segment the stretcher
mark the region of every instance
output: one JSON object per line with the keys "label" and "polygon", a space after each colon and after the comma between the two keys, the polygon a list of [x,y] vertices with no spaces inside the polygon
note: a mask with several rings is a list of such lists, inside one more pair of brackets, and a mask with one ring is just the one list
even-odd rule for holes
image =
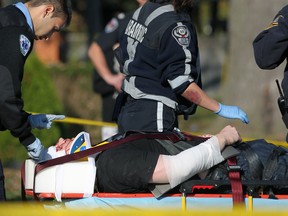
{"label": "stretcher", "polygon": [[[201,209],[217,207],[230,209],[237,206],[241,206],[246,208],[250,211],[256,208],[263,210],[263,208],[271,208],[287,210],[288,196],[288,182],[284,181],[241,181],[240,174],[240,169],[234,164],[234,160],[230,160],[229,171],[230,180],[226,181],[218,181],[191,179],[183,183],[178,187],[170,191],[159,198],[155,198],[151,193],[124,194],[120,193],[94,193],[95,169],[94,159],[95,153],[106,149],[108,145],[102,145],[92,148],[88,145],[84,151],[80,151],[77,147],[73,154],[57,158],[41,163],[37,163],[30,159],[26,160],[23,164],[21,173],[22,185],[22,198],[32,197],[36,200],[55,200],[65,203],[66,208],[80,208],[121,209],[125,208],[142,209],[165,209],[170,208],[184,211],[192,209]],[[121,140],[116,140],[115,142],[111,142],[112,146],[121,144]],[[161,138],[157,134],[156,138]],[[152,133],[151,137],[155,138]],[[168,138],[173,139],[173,137]]]}
{"label": "stretcher", "polygon": [[[136,193],[132,194],[114,193],[94,193],[89,196],[85,196],[84,190],[83,192],[74,193],[72,190],[61,194],[62,203],[66,208],[73,209],[84,209],[119,210],[135,209],[140,210],[159,210],[163,209],[168,210],[177,210],[182,211],[203,210],[212,209],[231,210],[239,206],[247,209],[247,211],[261,211],[265,210],[284,211],[288,210],[288,190],[280,190],[272,194],[268,192],[251,190],[254,186],[271,186],[272,182],[268,182],[258,181],[254,182],[250,181],[246,181],[242,182],[243,190],[243,203],[234,204],[233,195],[231,191],[231,186],[229,181],[207,181],[191,180],[184,183],[178,188],[160,198],[156,199],[152,193]],[[56,199],[56,193],[48,191],[36,192],[32,189],[25,188],[25,197],[31,197],[37,200],[47,201]],[[283,186],[287,185],[287,182],[277,182],[277,184],[273,186]]]}

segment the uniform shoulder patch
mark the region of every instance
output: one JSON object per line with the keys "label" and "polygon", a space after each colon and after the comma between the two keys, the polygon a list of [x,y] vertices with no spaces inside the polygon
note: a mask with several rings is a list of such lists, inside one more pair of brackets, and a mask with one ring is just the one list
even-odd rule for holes
{"label": "uniform shoulder patch", "polygon": [[172,34],[175,39],[179,45],[184,46],[188,46],[190,43],[190,34],[188,28],[185,26],[179,26],[175,27],[172,31]]}
{"label": "uniform shoulder patch", "polygon": [[279,19],[285,18],[281,15],[278,15],[273,21],[266,29],[267,30],[273,27],[278,26]]}
{"label": "uniform shoulder patch", "polygon": [[24,35],[20,35],[20,40],[19,38],[20,46],[20,50],[23,56],[26,56],[30,49],[31,45],[31,43],[28,38]]}
{"label": "uniform shoulder patch", "polygon": [[118,28],[119,24],[119,20],[118,22],[117,18],[112,18],[105,27],[105,33],[110,33],[114,31]]}

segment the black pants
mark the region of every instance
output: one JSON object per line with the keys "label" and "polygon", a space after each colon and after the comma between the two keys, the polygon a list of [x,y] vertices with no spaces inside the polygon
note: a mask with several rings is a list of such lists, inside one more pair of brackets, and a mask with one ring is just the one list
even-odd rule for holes
{"label": "black pants", "polygon": [[112,118],[113,116],[113,112],[115,104],[114,92],[106,95],[102,95],[102,121],[107,122],[113,122]]}
{"label": "black pants", "polygon": [[169,154],[164,147],[155,140],[147,139],[141,139],[126,143],[111,149],[107,150],[100,154],[98,158],[96,163],[97,171],[97,187],[99,192],[118,192],[125,193],[148,192],[148,187],[149,181],[153,173],[159,157],[159,154]]}
{"label": "black pants", "polygon": [[156,132],[173,131],[174,127],[178,127],[178,121],[177,116],[175,112],[172,108],[168,107],[162,103],[156,101],[143,99],[135,100],[128,97],[128,100],[122,108],[118,118],[118,124],[119,132],[123,133],[127,131],[135,131]]}

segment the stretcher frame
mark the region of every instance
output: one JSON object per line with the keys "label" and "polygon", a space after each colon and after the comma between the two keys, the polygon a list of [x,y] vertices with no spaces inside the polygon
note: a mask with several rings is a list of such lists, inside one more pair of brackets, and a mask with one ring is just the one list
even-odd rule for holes
{"label": "stretcher frame", "polygon": [[[232,200],[233,196],[231,192],[221,192],[221,188],[225,188],[230,191],[231,187],[230,181],[210,180],[189,180],[180,185],[179,190],[173,190],[173,192],[166,194],[161,198],[165,199],[165,197],[177,197],[181,198],[181,211],[187,211],[187,198],[211,198],[215,199],[228,198]],[[283,199],[288,200],[288,182],[284,181],[265,181],[261,180],[257,181],[246,181],[242,181],[244,196],[245,201],[248,203],[238,204],[233,203],[233,208],[237,208],[241,207],[245,208],[249,212],[253,211],[253,198],[268,199]],[[102,193],[97,192],[92,195],[92,197],[103,198],[123,198],[121,199],[130,198],[152,198],[154,197],[152,193]],[[44,200],[51,200],[55,199],[55,193],[36,193],[32,190],[26,190],[24,189],[22,197],[24,201],[28,197],[34,198],[35,201]],[[256,192],[250,189],[257,186],[285,187],[285,193],[276,193],[274,197],[271,197],[271,195],[266,193],[254,193]],[[62,193],[62,199],[64,200],[79,199],[83,198],[83,194],[79,193]]]}

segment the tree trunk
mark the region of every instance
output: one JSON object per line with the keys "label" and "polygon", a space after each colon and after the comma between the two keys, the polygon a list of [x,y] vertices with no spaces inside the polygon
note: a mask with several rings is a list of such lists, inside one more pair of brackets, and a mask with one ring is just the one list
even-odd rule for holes
{"label": "tree trunk", "polygon": [[284,64],[276,69],[268,71],[259,69],[255,62],[252,43],[255,37],[270,24],[277,13],[288,1],[282,0],[273,0],[273,3],[260,0],[230,0],[229,25],[229,47],[227,55],[227,71],[223,71],[223,81],[220,90],[221,99],[224,104],[237,105],[247,112],[251,124],[247,125],[243,124],[239,121],[219,120],[222,125],[229,123],[235,125],[243,135],[255,138],[262,138],[285,139],[287,130],[282,120],[277,103],[277,99],[279,95],[275,80],[281,81],[283,76]]}

